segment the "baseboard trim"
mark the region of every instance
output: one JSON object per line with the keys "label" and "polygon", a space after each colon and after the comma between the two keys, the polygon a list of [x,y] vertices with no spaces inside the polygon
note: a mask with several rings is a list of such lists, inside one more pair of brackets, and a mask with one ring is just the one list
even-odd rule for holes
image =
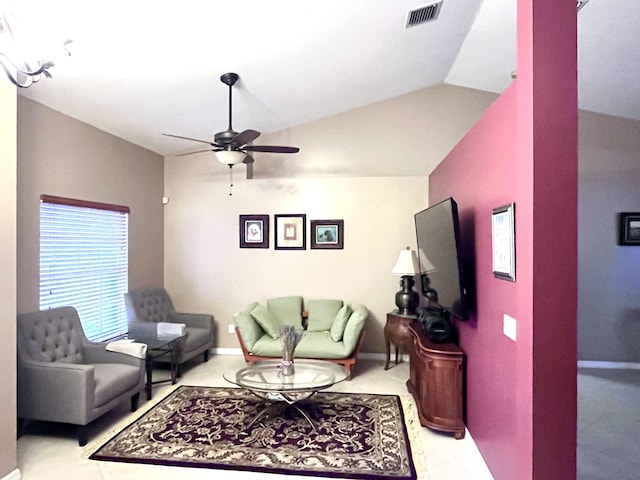
{"label": "baseboard trim", "polygon": [[625,369],[640,370],[640,363],[634,362],[622,362],[600,361],[587,361],[583,360],[577,362],[579,368],[606,369]]}
{"label": "baseboard trim", "polygon": [[[219,355],[242,356],[242,352],[240,348],[211,348],[211,353]],[[385,361],[387,356],[383,353],[367,353],[361,352],[358,357],[361,359]],[[401,359],[404,361],[408,361],[409,357],[403,354]]]}
{"label": "baseboard trim", "polygon": [[21,474],[19,469],[15,469],[7,475],[3,477],[0,480],[20,480],[21,478]]}
{"label": "baseboard trim", "polygon": [[242,356],[242,352],[240,348],[212,348],[210,352],[216,355],[225,355]]}

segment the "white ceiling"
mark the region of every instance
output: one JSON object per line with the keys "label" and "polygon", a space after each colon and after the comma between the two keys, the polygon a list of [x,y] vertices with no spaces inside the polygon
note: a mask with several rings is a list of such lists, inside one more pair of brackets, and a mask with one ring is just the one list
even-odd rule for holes
{"label": "white ceiling", "polygon": [[[162,136],[162,132],[206,139],[227,128],[227,87],[218,81],[222,72],[238,72],[241,78],[234,88],[233,127],[237,132],[249,128],[268,133],[444,82],[499,93],[511,82],[510,73],[515,70],[515,0],[444,0],[438,20],[406,29],[407,11],[434,2],[430,0],[326,0],[311,2],[296,0],[169,1],[161,0],[113,0],[93,3],[85,0],[13,0],[14,11],[25,19],[35,11],[43,29],[52,27],[73,39],[70,58],[62,57],[51,71],[55,79],[45,79],[19,94],[164,156],[198,149],[200,145]],[[640,0],[591,0],[579,13],[579,108],[640,120],[640,51],[636,37],[640,27]]]}

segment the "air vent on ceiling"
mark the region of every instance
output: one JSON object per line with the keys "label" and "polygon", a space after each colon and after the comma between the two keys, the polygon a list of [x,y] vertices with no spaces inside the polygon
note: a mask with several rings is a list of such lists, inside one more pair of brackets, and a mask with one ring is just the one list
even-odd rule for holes
{"label": "air vent on ceiling", "polygon": [[435,3],[414,9],[409,11],[406,24],[406,28],[412,27],[426,22],[436,20],[439,14],[442,5],[442,1],[440,1]]}

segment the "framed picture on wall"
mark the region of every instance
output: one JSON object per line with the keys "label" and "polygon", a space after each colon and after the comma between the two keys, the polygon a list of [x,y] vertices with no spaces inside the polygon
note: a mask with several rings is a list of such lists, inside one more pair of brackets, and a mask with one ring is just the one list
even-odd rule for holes
{"label": "framed picture on wall", "polygon": [[621,245],[640,245],[640,212],[624,212],[620,214],[619,243]]}
{"label": "framed picture on wall", "polygon": [[511,203],[500,207],[494,208],[492,214],[492,264],[493,272],[495,277],[515,282],[515,204]]}
{"label": "framed picture on wall", "polygon": [[239,234],[240,248],[269,248],[269,215],[239,215]]}
{"label": "framed picture on wall", "polygon": [[278,214],[274,216],[275,230],[275,250],[306,250],[306,214]]}
{"label": "framed picture on wall", "polygon": [[341,219],[337,220],[310,220],[310,227],[311,249],[343,249],[344,243],[344,220]]}

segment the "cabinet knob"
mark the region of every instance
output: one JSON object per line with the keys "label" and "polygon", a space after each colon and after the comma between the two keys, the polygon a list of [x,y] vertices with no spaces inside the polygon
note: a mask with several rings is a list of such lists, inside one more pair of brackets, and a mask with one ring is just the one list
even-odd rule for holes
{"label": "cabinet knob", "polygon": [[428,366],[431,370],[433,367],[433,360],[429,360],[428,362]]}

